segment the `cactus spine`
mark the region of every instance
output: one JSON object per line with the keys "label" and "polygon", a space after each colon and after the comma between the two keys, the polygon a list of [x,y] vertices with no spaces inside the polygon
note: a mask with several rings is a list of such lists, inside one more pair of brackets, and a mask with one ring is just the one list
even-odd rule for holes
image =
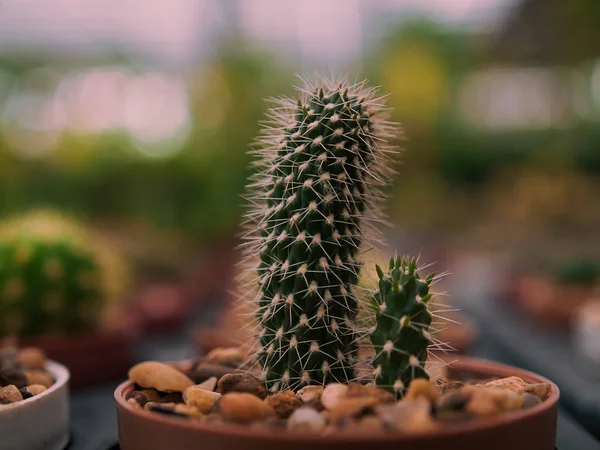
{"label": "cactus spine", "polygon": [[428,309],[432,299],[430,288],[436,277],[432,272],[425,279],[421,278],[417,270],[417,262],[416,258],[396,257],[390,260],[387,272],[376,266],[380,286],[373,297],[378,310],[376,314],[376,325],[370,336],[375,352],[373,363],[375,383],[401,396],[414,378],[430,378],[425,368],[428,355],[428,349],[433,340],[430,328],[432,321],[432,312]]}
{"label": "cactus spine", "polygon": [[361,265],[358,259],[360,248],[379,236],[374,225],[381,217],[379,186],[390,180],[389,155],[394,150],[385,142],[394,129],[385,119],[385,105],[366,81],[352,84],[345,80],[320,79],[316,84],[305,81],[298,99],[278,98],[268,116],[269,120],[257,142],[258,171],[249,184],[251,206],[247,216],[246,255],[250,270],[258,275],[258,293],[251,296],[258,325],[259,348],[256,353],[265,382],[273,391],[335,381],[346,382],[353,379],[358,337],[353,322],[357,313],[358,301],[355,291]]}

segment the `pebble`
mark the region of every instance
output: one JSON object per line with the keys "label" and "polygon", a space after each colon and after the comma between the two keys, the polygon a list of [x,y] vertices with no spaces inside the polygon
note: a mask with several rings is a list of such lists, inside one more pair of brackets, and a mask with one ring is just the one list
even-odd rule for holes
{"label": "pebble", "polygon": [[435,408],[436,412],[457,411],[464,411],[465,408],[470,399],[471,395],[465,391],[460,390],[446,393],[439,397],[435,403]]}
{"label": "pebble", "polygon": [[286,390],[288,391],[279,392],[269,396],[264,400],[268,405],[272,407],[279,417],[283,418],[287,418],[298,408],[303,404],[302,400],[296,396],[292,390]]}
{"label": "pebble", "polygon": [[217,385],[218,387],[218,391],[222,394],[226,394],[232,392],[249,393],[261,399],[265,399],[267,396],[267,391],[261,382],[254,376],[248,373],[233,373],[222,376],[219,380]]}
{"label": "pebble", "polygon": [[395,399],[393,394],[385,390],[374,387],[362,385],[358,383],[349,383],[347,392],[345,397],[369,397],[377,399],[379,403],[384,403],[393,402]]}
{"label": "pebble", "polygon": [[299,390],[296,394],[304,403],[314,402],[315,400],[320,401],[324,388],[320,386],[309,385]]}
{"label": "pebble", "polygon": [[213,350],[206,356],[205,361],[207,362],[234,368],[238,368],[242,364],[244,360],[244,356],[241,351],[239,347],[229,347],[227,348],[217,348]]}
{"label": "pebble", "polygon": [[144,407],[145,410],[162,414],[180,417],[188,417],[187,414],[180,412],[176,411],[176,404],[163,404],[152,402],[148,402]]}
{"label": "pebble", "polygon": [[187,387],[183,392],[183,399],[186,405],[196,407],[200,412],[205,414],[209,412],[222,395],[219,393],[203,389],[196,385]]}
{"label": "pebble", "polygon": [[25,373],[27,381],[26,385],[32,385],[37,384],[42,385],[48,388],[54,383],[54,381],[49,374],[44,371],[38,370],[26,370]]}
{"label": "pebble", "polygon": [[421,378],[419,379],[414,379],[410,384],[408,390],[405,395],[403,399],[410,400],[415,400],[419,397],[425,397],[429,402],[433,403],[440,397],[441,393],[440,389],[428,380]]}
{"label": "pebble", "polygon": [[33,394],[28,391],[27,388],[20,388],[19,391],[21,393],[23,400],[34,397],[33,396]]}
{"label": "pebble", "polygon": [[348,390],[348,386],[343,384],[333,383],[326,386],[323,390],[321,397],[321,402],[327,410],[333,410],[340,401],[340,400],[346,396]]}
{"label": "pebble", "polygon": [[33,396],[34,396],[38,395],[47,390],[47,387],[43,385],[38,384],[34,384],[26,387],[25,390],[31,394]]}
{"label": "pebble", "polygon": [[11,385],[14,385],[19,388],[24,387],[28,385],[27,378],[21,365],[18,359],[18,354],[13,347],[0,349],[0,387]]}
{"label": "pebble", "polygon": [[20,363],[24,369],[33,370],[44,370],[46,363],[46,356],[42,350],[38,348],[32,347],[24,348],[18,351],[18,358]]}
{"label": "pebble", "polygon": [[0,387],[0,401],[3,401],[3,404],[15,403],[23,400],[23,396],[19,390],[15,385],[8,385],[10,386]]}
{"label": "pebble", "polygon": [[181,404],[176,404],[174,408],[175,412],[178,413],[183,414],[189,417],[198,418],[202,417],[204,414],[197,408],[196,407],[180,403]]}
{"label": "pebble", "polygon": [[430,430],[437,427],[431,416],[430,411],[431,407],[429,401],[423,397],[420,397],[415,400],[403,400],[394,404],[379,405],[376,409],[376,413],[383,423],[392,428],[408,432],[414,432]]}
{"label": "pebble", "polygon": [[199,384],[195,385],[197,388],[202,389],[209,391],[214,391],[217,385],[217,381],[218,381],[216,377],[212,377],[208,379]]}
{"label": "pebble", "polygon": [[342,398],[336,403],[335,407],[330,410],[330,420],[335,423],[336,423],[345,418],[357,417],[374,408],[381,402],[375,397],[354,397],[352,398]]}
{"label": "pebble", "polygon": [[528,383],[518,377],[514,376],[495,380],[483,384],[484,387],[493,387],[501,389],[506,389],[514,392],[518,394],[529,393],[537,396],[540,400],[544,400],[549,396],[551,389],[551,385],[544,383]]}
{"label": "pebble", "polygon": [[302,407],[295,410],[289,418],[287,422],[287,429],[294,431],[321,431],[325,429],[327,424],[326,418],[314,409],[305,407]]}
{"label": "pebble", "polygon": [[494,396],[494,394],[489,392],[485,389],[476,389],[472,394],[470,399],[465,408],[465,411],[475,416],[482,417],[492,417],[500,414],[501,410]]}
{"label": "pebble", "polygon": [[194,384],[185,374],[166,364],[154,361],[148,361],[133,366],[129,371],[129,378],[141,387],[148,388],[152,388],[164,392],[182,392],[185,388]]}
{"label": "pebble", "polygon": [[523,398],[521,406],[522,409],[526,409],[531,407],[536,406],[542,403],[542,400],[537,396],[529,393],[525,393],[524,395],[523,393]]}
{"label": "pebble", "polygon": [[213,378],[219,379],[224,376],[233,373],[237,371],[233,368],[215,364],[211,364],[202,362],[202,363],[196,365],[188,372],[188,376],[193,379],[197,383],[201,383],[209,379]]}
{"label": "pebble", "polygon": [[265,419],[269,417],[275,417],[276,413],[270,406],[254,395],[247,393],[232,392],[224,395],[219,402],[219,411],[224,420],[236,423],[247,424]]}

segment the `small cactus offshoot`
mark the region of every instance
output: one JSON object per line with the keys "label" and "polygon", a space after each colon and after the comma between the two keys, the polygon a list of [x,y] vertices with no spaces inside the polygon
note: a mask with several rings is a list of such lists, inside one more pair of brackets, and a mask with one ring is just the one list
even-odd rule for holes
{"label": "small cactus offshoot", "polygon": [[389,262],[386,272],[380,266],[376,266],[379,281],[373,304],[376,309],[376,323],[370,334],[375,353],[373,363],[375,383],[379,386],[385,388],[398,395],[402,395],[414,379],[421,378],[430,379],[425,367],[428,359],[428,350],[434,339],[431,334],[432,314],[429,308],[432,299],[431,286],[436,278],[433,272],[422,279],[418,271],[416,258],[394,257]]}
{"label": "small cactus offshoot", "polygon": [[315,83],[305,82],[298,99],[278,98],[269,113],[269,120],[259,138],[256,151],[258,172],[251,180],[245,249],[250,271],[256,274],[253,284],[258,285],[258,293],[250,298],[258,324],[259,347],[256,356],[261,366],[264,381],[273,391],[329,382],[347,382],[353,378],[359,336],[353,325],[359,302],[355,289],[359,278],[361,250],[380,238],[374,224],[381,219],[381,186],[388,182],[391,174],[389,155],[395,150],[386,143],[394,134],[394,127],[386,121],[384,100],[364,81],[353,84],[345,80],[322,79]]}

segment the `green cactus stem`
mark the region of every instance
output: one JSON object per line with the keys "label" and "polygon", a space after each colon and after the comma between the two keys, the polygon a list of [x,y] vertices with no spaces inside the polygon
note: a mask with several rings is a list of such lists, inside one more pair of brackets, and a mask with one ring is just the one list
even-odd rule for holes
{"label": "green cactus stem", "polygon": [[364,81],[353,85],[345,80],[321,80],[316,83],[305,82],[297,99],[281,98],[276,100],[255,150],[259,172],[251,178],[245,249],[249,269],[258,275],[258,292],[250,297],[258,324],[259,348],[255,355],[261,366],[264,381],[273,391],[335,381],[346,382],[353,379],[358,337],[353,324],[359,301],[355,292],[361,266],[360,253],[380,237],[375,226],[381,218],[381,194],[379,187],[389,181],[391,174],[389,155],[395,151],[385,141],[393,135],[394,127],[386,121],[386,108],[381,97]]}
{"label": "green cactus stem", "polygon": [[375,383],[379,386],[385,388],[401,396],[415,378],[430,378],[425,367],[428,356],[428,350],[434,339],[430,328],[432,323],[432,313],[429,308],[432,298],[430,288],[435,279],[435,274],[431,273],[424,278],[417,272],[417,258],[395,257],[390,260],[387,272],[376,266],[380,284],[374,296],[374,303],[377,307],[376,324],[370,336],[375,352],[373,362]]}

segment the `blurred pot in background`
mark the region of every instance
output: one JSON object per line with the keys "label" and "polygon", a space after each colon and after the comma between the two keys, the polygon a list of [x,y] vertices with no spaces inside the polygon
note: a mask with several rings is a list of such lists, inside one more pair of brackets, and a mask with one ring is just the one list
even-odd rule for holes
{"label": "blurred pot in background", "polygon": [[131,360],[131,344],[136,332],[134,315],[126,314],[123,301],[129,290],[129,272],[126,264],[119,253],[90,232],[79,222],[58,212],[39,210],[9,219],[0,225],[0,303],[0,335],[17,337],[21,346],[40,347],[53,359],[66,365],[72,373],[72,386],[77,387],[114,379],[125,373]]}

